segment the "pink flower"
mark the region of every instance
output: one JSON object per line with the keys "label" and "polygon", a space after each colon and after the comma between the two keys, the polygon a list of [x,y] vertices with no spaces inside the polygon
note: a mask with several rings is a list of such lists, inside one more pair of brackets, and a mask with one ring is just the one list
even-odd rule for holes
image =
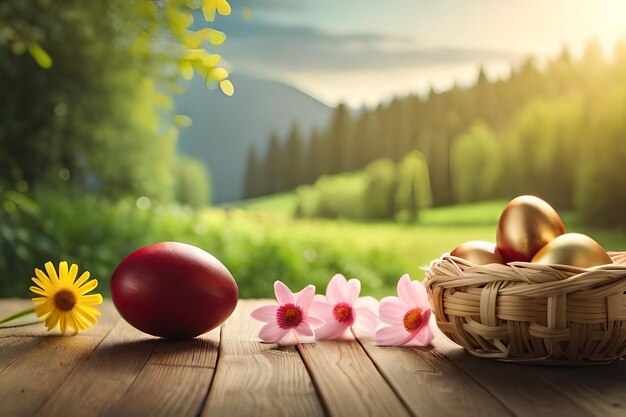
{"label": "pink flower", "polygon": [[427,346],[432,342],[433,335],[429,327],[429,322],[431,311],[425,287],[419,281],[411,281],[410,276],[405,274],[400,279],[397,286],[398,297],[386,297],[381,300],[379,311],[380,321],[390,325],[380,328],[376,333],[376,343],[380,346],[389,346],[408,345]]}
{"label": "pink flower", "polygon": [[373,332],[378,322],[377,315],[364,305],[369,301],[365,297],[359,298],[361,284],[358,279],[351,279],[347,281],[343,275],[336,274],[327,285],[326,296],[316,295],[311,310],[315,316],[321,318],[325,323],[315,330],[315,339],[320,340],[337,338],[343,335],[347,329],[354,327],[367,332]]}
{"label": "pink flower", "polygon": [[261,329],[259,333],[259,338],[266,342],[272,342],[279,343],[289,335],[295,333],[296,341],[298,334],[304,336],[313,336],[314,333],[311,325],[319,325],[323,324],[322,320],[308,315],[313,299],[315,292],[315,287],[311,284],[298,293],[292,293],[288,287],[280,281],[276,281],[274,285],[275,293],[277,299],[280,305],[269,305],[260,307],[251,312],[251,317],[257,320],[267,323]]}

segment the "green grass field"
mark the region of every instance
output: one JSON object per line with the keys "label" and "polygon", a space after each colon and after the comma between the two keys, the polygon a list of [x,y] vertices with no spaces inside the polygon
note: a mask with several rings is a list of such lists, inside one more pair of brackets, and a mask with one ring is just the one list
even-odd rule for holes
{"label": "green grass field", "polygon": [[[466,240],[480,240],[495,241],[496,225],[506,200],[424,210],[420,215],[420,221],[416,224],[356,222],[346,220],[294,219],[290,213],[295,204],[293,194],[282,194],[274,196],[246,201],[226,210],[207,209],[201,216],[203,227],[222,229],[232,248],[215,248],[235,276],[246,277],[242,292],[243,296],[272,296],[271,285],[275,279],[283,280],[297,289],[310,282],[318,285],[321,292],[333,273],[342,273],[349,277],[361,278],[364,293],[378,297],[394,294],[396,281],[404,272],[416,279],[423,279],[425,273],[420,269]],[[609,250],[626,249],[626,235],[620,231],[591,230],[579,226],[573,213],[563,213],[569,230],[589,234]],[[248,259],[260,255],[263,259]],[[256,261],[259,267],[256,273]]]}

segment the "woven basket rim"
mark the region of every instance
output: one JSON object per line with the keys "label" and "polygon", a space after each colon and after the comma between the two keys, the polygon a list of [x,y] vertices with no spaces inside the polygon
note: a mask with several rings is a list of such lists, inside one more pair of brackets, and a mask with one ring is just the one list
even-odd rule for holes
{"label": "woven basket rim", "polygon": [[626,252],[610,252],[614,263],[590,268],[580,268],[564,265],[547,265],[525,262],[514,262],[507,264],[478,265],[447,253],[432,261],[426,272],[425,284],[439,328],[450,338],[464,347],[473,355],[513,362],[543,364],[581,361],[595,363],[606,363],[626,355],[626,345],[624,340],[626,321]]}

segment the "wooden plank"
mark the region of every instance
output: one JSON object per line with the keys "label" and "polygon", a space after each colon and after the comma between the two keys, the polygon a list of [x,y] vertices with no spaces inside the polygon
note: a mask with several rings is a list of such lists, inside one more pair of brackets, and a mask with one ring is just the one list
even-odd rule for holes
{"label": "wooden plank", "polygon": [[280,347],[275,344],[260,343],[256,335],[263,324],[250,318],[250,312],[258,306],[271,303],[267,300],[251,301],[241,300],[233,314],[222,327],[222,332],[218,364],[214,380],[202,415],[215,417],[232,416],[242,417],[247,416],[259,417],[268,416],[323,416],[323,410],[309,376],[300,356],[294,347]]}
{"label": "wooden plank", "polygon": [[380,347],[376,346],[372,336],[361,333],[356,333],[360,342],[381,373],[411,411],[413,415],[422,417],[457,416],[475,416],[480,417],[513,415],[504,405],[481,386],[477,384],[464,372],[457,367],[434,348]]}
{"label": "wooden plank", "polygon": [[68,404],[74,412],[79,410],[93,417],[104,415],[126,393],[149,358],[154,348],[156,339],[135,329],[123,320],[119,320],[116,326],[86,360],[80,364],[37,412],[41,416],[55,416],[68,414]]}
{"label": "wooden plank", "polygon": [[335,416],[408,416],[409,414],[402,402],[380,374],[357,340],[343,340],[341,341],[324,341],[312,344],[302,344],[298,348],[321,397],[330,415]]}
{"label": "wooden plank", "polygon": [[536,376],[533,372],[533,366],[501,362],[496,360],[478,358],[466,353],[462,353],[457,345],[445,337],[434,325],[436,335],[433,344],[440,353],[450,359],[452,363],[465,372],[468,376],[501,401],[508,409],[513,410],[516,415],[531,415],[535,417],[553,417],[557,415],[579,416],[584,417],[593,415],[573,402],[553,386]]}
{"label": "wooden plank", "polygon": [[[40,324],[38,325],[33,325],[5,328],[0,328],[0,373],[16,360],[39,343],[47,332],[46,327]],[[3,299],[0,303],[0,319],[9,315],[32,307],[33,303],[29,300],[19,299]]]}
{"label": "wooden plank", "polygon": [[626,416],[626,360],[622,360],[606,365],[602,365],[582,367],[557,367],[536,368],[531,370],[534,374],[554,387],[574,403],[593,415],[605,417],[621,417]]}
{"label": "wooden plank", "polygon": [[139,416],[143,415],[156,416],[194,416],[198,414],[202,407],[211,383],[217,361],[218,349],[220,338],[220,329],[218,328],[200,337],[192,340],[177,341],[155,340],[154,351],[132,385],[121,399],[105,414],[111,416]]}
{"label": "wooden plank", "polygon": [[110,301],[101,307],[102,315],[101,319],[96,326],[75,336],[47,336],[39,343],[12,363],[2,372],[0,380],[0,400],[3,415],[12,416],[32,415],[47,401],[52,393],[58,389],[76,366],[82,362],[110,331],[119,317],[115,311]]}

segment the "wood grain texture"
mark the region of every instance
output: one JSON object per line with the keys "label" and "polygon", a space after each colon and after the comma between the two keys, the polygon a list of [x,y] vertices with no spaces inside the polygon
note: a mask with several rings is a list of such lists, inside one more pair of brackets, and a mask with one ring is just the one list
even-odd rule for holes
{"label": "wood grain texture", "polygon": [[509,416],[513,415],[502,403],[481,386],[477,384],[464,372],[452,363],[434,348],[377,347],[372,335],[356,333],[360,342],[381,373],[411,411],[413,415],[422,417],[467,416],[487,417],[492,416]]}
{"label": "wood grain texture", "polygon": [[222,333],[218,365],[212,386],[202,415],[216,417],[235,416],[239,417],[250,416],[258,417],[269,416],[323,416],[323,411],[308,373],[295,347],[280,347],[275,344],[262,343],[256,338],[262,323],[250,318],[250,312],[258,306],[270,303],[272,301],[245,301],[241,300],[233,314],[222,327]]}
{"label": "wood grain texture", "polygon": [[44,337],[39,343],[8,366],[0,375],[0,404],[2,404],[2,414],[9,416],[19,416],[32,415],[43,405],[65,380],[75,367],[82,362],[110,331],[119,317],[110,302],[101,307],[102,316],[97,325],[75,336],[64,336],[52,335]]}
{"label": "wood grain texture", "polygon": [[573,402],[553,386],[537,376],[533,371],[541,368],[525,365],[508,363],[490,359],[477,358],[460,350],[458,345],[449,340],[434,326],[436,336],[433,343],[437,350],[441,354],[449,358],[453,364],[463,371],[477,384],[483,387],[517,415],[539,417],[570,416],[585,417],[593,415]]}
{"label": "wood grain texture", "polygon": [[170,341],[159,339],[154,341],[154,350],[150,358],[140,371],[137,377],[123,397],[112,407],[106,415],[117,417],[122,416],[138,416],[142,415],[157,416],[195,416],[200,412],[212,381],[217,360],[218,348],[220,340],[220,329],[218,328],[196,339],[180,341]]}
{"label": "wood grain texture", "polygon": [[154,348],[155,339],[135,329],[123,320],[119,320],[116,326],[86,360],[80,364],[39,410],[37,414],[43,416],[53,416],[71,414],[69,410],[89,410],[88,414],[93,417],[105,415],[122,397],[126,393],[149,358]]}
{"label": "wood grain texture", "polygon": [[587,412],[596,416],[609,417],[626,417],[626,360],[621,360],[612,364],[586,367],[556,367],[531,369],[531,372],[554,387],[576,405]]}
{"label": "wood grain texture", "polygon": [[408,411],[400,400],[378,371],[359,343],[355,340],[339,340],[337,341],[325,341],[312,344],[303,344],[298,347],[319,393],[330,415],[350,417],[355,416],[409,416]]}
{"label": "wood grain texture", "polygon": [[[0,373],[16,360],[35,346],[40,342],[47,332],[44,326],[39,324],[7,328],[0,328]],[[33,303],[29,300],[17,299],[3,300],[0,304],[0,319],[7,316],[32,307]]]}

